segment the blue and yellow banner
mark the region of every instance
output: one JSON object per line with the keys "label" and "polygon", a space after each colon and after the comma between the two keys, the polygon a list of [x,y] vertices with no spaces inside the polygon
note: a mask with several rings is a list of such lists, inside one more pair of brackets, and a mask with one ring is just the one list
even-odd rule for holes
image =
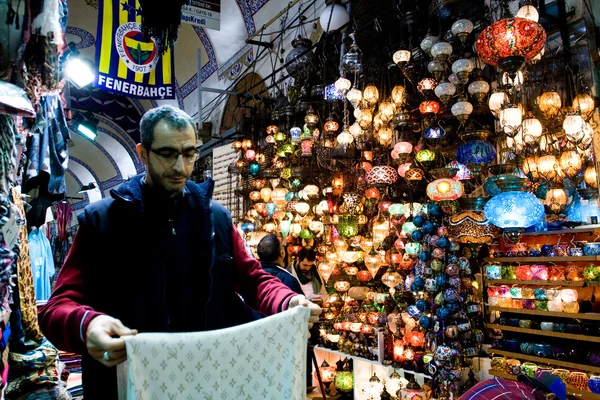
{"label": "blue and yellow banner", "polygon": [[98,67],[98,73],[94,82],[95,87],[111,92],[129,97],[149,99],[175,99],[173,53],[170,47],[162,56],[157,50],[156,44],[152,38],[145,37],[141,31],[142,10],[138,0],[99,0],[99,19],[96,40],[96,63]]}

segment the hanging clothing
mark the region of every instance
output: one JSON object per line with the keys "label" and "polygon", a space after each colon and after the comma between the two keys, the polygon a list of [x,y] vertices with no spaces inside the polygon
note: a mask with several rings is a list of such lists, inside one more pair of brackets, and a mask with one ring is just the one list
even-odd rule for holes
{"label": "hanging clothing", "polygon": [[[17,305],[22,315],[22,323],[23,329],[28,338],[36,342],[41,342],[44,336],[41,332],[38,321],[38,316],[32,272],[27,230],[24,224],[20,229],[19,239],[20,255],[17,265],[19,304]],[[21,198],[19,190],[12,188],[12,199],[21,216],[25,215],[23,202]]]}
{"label": "hanging clothing", "polygon": [[41,97],[37,119],[32,131],[27,147],[27,163],[22,191],[26,193],[40,184],[39,178],[40,174],[50,174],[46,190],[52,194],[66,193],[65,177],[64,176],[68,166],[68,142],[70,135],[59,94],[48,94]]}
{"label": "hanging clothing", "polygon": [[304,368],[307,351],[309,308],[297,307],[291,310],[247,324],[225,329],[205,332],[172,334],[141,334],[125,337],[128,364],[119,366],[119,376],[126,372],[127,380],[120,377],[119,381],[128,383],[119,387],[119,400],[142,400],[159,398],[228,399],[302,400],[306,398]]}
{"label": "hanging clothing", "polygon": [[48,300],[51,294],[51,277],[55,274],[55,269],[52,251],[50,243],[40,228],[34,228],[28,236],[29,242],[30,255],[32,266],[32,271],[34,279],[34,284],[37,300]]}

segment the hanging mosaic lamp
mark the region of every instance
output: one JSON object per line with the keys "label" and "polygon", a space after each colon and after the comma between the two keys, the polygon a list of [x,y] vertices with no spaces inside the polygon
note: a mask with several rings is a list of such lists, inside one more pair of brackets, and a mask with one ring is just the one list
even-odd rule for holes
{"label": "hanging mosaic lamp", "polygon": [[367,183],[370,185],[380,185],[387,186],[391,185],[396,182],[398,178],[398,174],[394,168],[390,166],[381,165],[379,166],[375,166],[367,172],[366,177]]}
{"label": "hanging mosaic lamp", "polygon": [[489,133],[486,131],[473,131],[463,134],[461,138],[467,142],[458,147],[456,154],[456,158],[459,163],[467,165],[474,172],[481,168],[482,165],[486,165],[495,159],[496,155],[496,149],[492,144],[486,141]]}
{"label": "hanging mosaic lamp", "polygon": [[450,216],[448,229],[449,235],[455,238],[459,243],[471,243],[476,244],[491,243],[495,235],[495,229],[486,218],[483,211],[487,200],[481,196],[476,198],[462,198],[459,202],[463,211],[457,214]]}
{"label": "hanging mosaic lamp", "polygon": [[503,191],[490,199],[484,208],[484,212],[487,219],[496,226],[505,230],[511,235],[517,234],[524,229],[536,224],[540,221],[544,214],[544,208],[542,204],[536,196],[528,192],[523,191],[527,180],[511,175],[506,175],[504,180],[497,182]]}
{"label": "hanging mosaic lamp", "polygon": [[448,168],[438,168],[429,172],[437,179],[428,184],[426,189],[426,193],[429,198],[434,201],[447,201],[456,200],[464,194],[464,188],[461,182],[453,179],[458,171],[456,169]]}
{"label": "hanging mosaic lamp", "polygon": [[546,33],[542,25],[529,19],[519,18],[505,18],[494,23],[483,30],[479,35],[476,42],[476,50],[482,61],[493,66],[499,66],[501,69],[510,74],[514,74],[541,51],[546,42]]}

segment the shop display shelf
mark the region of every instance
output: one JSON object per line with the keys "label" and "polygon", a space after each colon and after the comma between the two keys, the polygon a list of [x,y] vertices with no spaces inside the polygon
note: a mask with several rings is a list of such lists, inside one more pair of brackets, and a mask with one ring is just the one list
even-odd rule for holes
{"label": "shop display shelf", "polygon": [[400,373],[404,372],[415,375],[415,377],[419,376],[428,379],[433,379],[430,375],[414,371],[402,369],[403,368],[395,368],[391,365],[385,365],[380,362],[375,360],[371,360],[341,352],[318,346],[315,346],[315,350],[326,352],[340,356],[343,360],[343,358],[347,357],[356,361],[364,362],[384,367],[388,368],[392,368]]}
{"label": "shop display shelf", "polygon": [[526,263],[542,263],[547,262],[551,263],[562,262],[583,262],[598,261],[600,260],[600,256],[565,256],[563,257],[506,257],[488,258],[484,258],[484,262],[495,262],[499,263],[503,262]]}
{"label": "shop display shelf", "polygon": [[[600,400],[600,395],[571,388],[567,387],[567,393],[578,397],[584,400]],[[506,379],[508,380],[517,381],[517,376],[502,372],[490,369],[488,372],[490,375]]]}
{"label": "shop display shelf", "polygon": [[525,232],[521,234],[522,237],[529,236],[540,236],[561,235],[565,235],[585,233],[589,233],[600,232],[600,224],[594,224],[590,225],[584,225],[571,228],[567,228],[558,230],[551,230],[540,232]]}
{"label": "shop display shelf", "polygon": [[519,359],[552,365],[565,367],[566,368],[579,370],[587,372],[600,373],[600,367],[563,361],[547,358],[540,357],[519,353],[498,349],[493,349],[489,348],[488,353],[505,356],[511,358]]}
{"label": "shop display shelf", "polygon": [[[528,280],[506,279],[490,279],[486,278],[486,283],[491,285],[492,284],[511,284],[528,285],[551,286],[560,286],[583,287],[587,282],[583,280],[579,281],[561,281],[539,280]],[[590,283],[599,283],[597,282],[588,282],[587,284],[591,287]]]}
{"label": "shop display shelf", "polygon": [[559,338],[569,339],[588,342],[596,343],[600,343],[600,337],[577,334],[564,333],[560,332],[546,331],[539,329],[532,329],[503,325],[487,323],[485,327],[492,329],[498,329],[504,331],[508,331],[513,332],[530,334],[540,336],[552,337]]}
{"label": "shop display shelf", "polygon": [[564,318],[580,319],[593,320],[600,321],[600,314],[596,313],[570,313],[547,311],[531,310],[527,309],[507,308],[495,306],[489,306],[489,311],[497,311],[517,314],[521,314],[541,316],[563,317]]}

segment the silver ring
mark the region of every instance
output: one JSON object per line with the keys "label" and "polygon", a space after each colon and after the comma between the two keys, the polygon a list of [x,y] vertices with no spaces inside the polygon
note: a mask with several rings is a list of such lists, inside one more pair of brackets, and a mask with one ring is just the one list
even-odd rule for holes
{"label": "silver ring", "polygon": [[110,356],[108,351],[105,351],[103,354],[103,360],[107,361],[111,361]]}

